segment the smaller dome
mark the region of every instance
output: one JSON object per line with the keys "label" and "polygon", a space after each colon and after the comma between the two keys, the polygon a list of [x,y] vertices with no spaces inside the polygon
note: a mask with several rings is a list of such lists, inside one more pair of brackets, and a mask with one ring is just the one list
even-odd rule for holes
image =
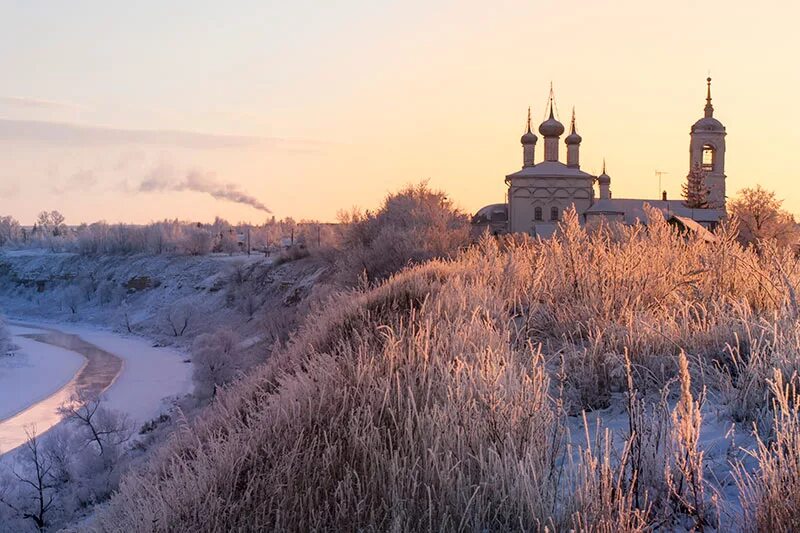
{"label": "smaller dome", "polygon": [[521,138],[521,145],[534,145],[538,142],[538,137],[533,133],[529,129]]}
{"label": "smaller dome", "polygon": [[582,137],[576,132],[572,133],[566,137],[565,142],[568,145],[576,145],[581,143],[582,141]]}
{"label": "smaller dome", "polygon": [[704,131],[725,132],[725,128],[720,121],[715,118],[711,117],[704,117],[696,122],[691,129],[692,132],[699,131]]}
{"label": "smaller dome", "polygon": [[611,179],[610,176],[603,172],[597,179],[599,184],[610,184]]}
{"label": "smaller dome", "polygon": [[550,117],[539,126],[539,133],[545,137],[558,137],[564,133],[565,129],[562,123],[555,119],[551,111]]}

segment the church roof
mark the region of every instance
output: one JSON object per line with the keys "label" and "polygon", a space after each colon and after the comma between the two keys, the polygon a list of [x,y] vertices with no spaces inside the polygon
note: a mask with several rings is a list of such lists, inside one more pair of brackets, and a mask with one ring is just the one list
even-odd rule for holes
{"label": "church roof", "polygon": [[661,200],[612,198],[596,201],[586,212],[586,216],[594,214],[599,215],[608,214],[623,215],[624,223],[633,224],[638,221],[646,221],[647,217],[644,210],[644,205],[647,204],[662,211],[666,218],[677,216],[691,219],[700,222],[717,222],[726,215],[724,209],[695,209],[686,207],[681,200]]}
{"label": "church roof", "polygon": [[705,117],[700,119],[692,126],[691,131],[693,133],[695,132],[708,131],[725,132],[725,128],[721,122],[715,118],[711,117]]}
{"label": "church roof", "polygon": [[595,176],[582,171],[576,167],[570,167],[563,163],[558,161],[543,161],[534,166],[526,167],[521,170],[511,174],[507,175],[507,178],[558,178],[569,177],[592,178]]}

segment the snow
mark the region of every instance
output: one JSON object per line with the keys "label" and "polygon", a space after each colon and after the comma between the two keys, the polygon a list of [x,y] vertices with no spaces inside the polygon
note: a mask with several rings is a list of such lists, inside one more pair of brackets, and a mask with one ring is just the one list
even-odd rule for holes
{"label": "snow", "polygon": [[11,326],[14,342],[20,346],[20,356],[13,359],[17,362],[0,368],[0,454],[10,451],[26,441],[26,428],[34,427],[40,435],[59,422],[58,407],[69,399],[74,390],[74,378],[84,365],[85,358],[74,352],[20,336],[24,334],[42,333],[44,328],[77,335],[87,342],[116,355],[123,360],[123,369],[104,394],[108,407],[127,413],[136,426],[159,415],[172,398],[191,392],[191,365],[184,362],[186,356],[173,349],[152,346],[148,340],[135,337],[127,337],[94,327],[83,325],[65,325],[25,321],[31,327]]}
{"label": "snow", "polygon": [[190,393],[192,388],[191,364],[185,362],[187,355],[172,348],[153,346],[151,341],[140,337],[126,336],[91,326],[70,324],[56,326],[60,331],[78,335],[84,340],[123,359],[124,365],[121,373],[104,395],[108,407],[127,413],[137,425],[156,417],[164,410],[166,400]]}
{"label": "snow", "polygon": [[10,417],[29,406],[51,395],[66,385],[84,365],[85,360],[80,354],[21,336],[37,331],[13,326],[9,328],[13,336],[13,342],[19,347],[13,356],[6,358],[0,358],[0,421]]}

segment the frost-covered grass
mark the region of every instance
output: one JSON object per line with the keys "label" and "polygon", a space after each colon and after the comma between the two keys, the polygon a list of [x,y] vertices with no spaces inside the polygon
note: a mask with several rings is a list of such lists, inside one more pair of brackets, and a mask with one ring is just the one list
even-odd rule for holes
{"label": "frost-covered grass", "polygon": [[[555,239],[539,242],[516,238],[499,243],[488,239],[451,261],[436,260],[404,271],[374,289],[340,295],[312,316],[288,346],[249,376],[221,394],[208,413],[174,438],[145,471],[126,476],[117,495],[92,525],[99,531],[244,530],[589,530],[593,531],[791,529],[784,521],[800,512],[794,475],[800,456],[795,440],[797,404],[774,393],[773,375],[794,376],[800,360],[800,331],[795,293],[800,280],[800,264],[793,253],[765,245],[759,254],[743,248],[724,230],[713,244],[679,235],[654,212],[647,227],[605,227],[588,233],[570,216]],[[738,446],[751,447],[753,456],[742,453]],[[779,491],[768,488],[785,479]]]}

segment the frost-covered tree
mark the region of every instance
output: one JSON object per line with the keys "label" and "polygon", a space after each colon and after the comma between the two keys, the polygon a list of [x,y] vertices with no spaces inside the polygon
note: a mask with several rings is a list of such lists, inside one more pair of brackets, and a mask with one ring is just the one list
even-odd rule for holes
{"label": "frost-covered tree", "polygon": [[735,199],[728,203],[728,210],[732,218],[738,222],[740,240],[745,243],[755,243],[760,241],[775,240],[779,245],[790,246],[796,245],[800,239],[800,232],[792,214],[782,208],[783,201],[777,198],[774,192],[768,191],[758,185],[754,188],[746,188],[740,191]]}
{"label": "frost-covered tree", "polygon": [[232,330],[223,329],[211,334],[203,334],[197,337],[192,348],[193,375],[195,382],[195,395],[201,398],[209,398],[215,396],[218,388],[234,380],[245,365],[242,359],[242,352],[239,348],[239,338]]}
{"label": "frost-covered tree", "polygon": [[108,499],[118,487],[120,478],[129,463],[124,456],[131,433],[131,426],[127,417],[106,407],[98,397],[81,393],[59,409],[65,421],[41,436],[30,430],[27,443],[16,453],[14,462],[0,463],[0,531],[28,531],[32,528],[39,531],[59,530],[87,508]]}
{"label": "frost-covered tree", "polygon": [[0,217],[0,246],[4,246],[21,238],[21,226],[17,220],[10,216]]}
{"label": "frost-covered tree", "polygon": [[699,164],[695,164],[687,176],[687,180],[682,186],[682,193],[684,200],[684,206],[697,209],[704,209],[715,206],[709,206],[709,196],[710,192],[705,183],[706,173]]}
{"label": "frost-covered tree", "polygon": [[68,423],[72,424],[76,431],[77,438],[81,440],[80,446],[85,447],[89,446],[95,449],[98,455],[117,456],[122,445],[129,440],[131,433],[131,425],[129,420],[126,416],[103,405],[99,396],[89,394],[85,392],[79,392],[73,396],[69,402],[59,408],[59,412]]}
{"label": "frost-covered tree", "polygon": [[50,524],[52,511],[54,507],[56,490],[58,483],[52,459],[44,448],[41,438],[33,431],[29,431],[28,440],[22,449],[11,472],[11,476],[6,476],[0,488],[0,503],[12,511],[15,518],[20,519],[24,522],[31,521],[38,531],[45,531]]}
{"label": "frost-covered tree", "polygon": [[210,231],[198,225],[197,227],[191,227],[187,229],[185,237],[183,240],[182,247],[185,253],[192,255],[204,255],[211,252],[213,245],[213,237]]}
{"label": "frost-covered tree", "polygon": [[239,251],[238,234],[233,228],[222,229],[219,235],[218,249],[221,252],[229,254],[229,255]]}
{"label": "frost-covered tree", "polygon": [[52,225],[50,213],[46,211],[41,211],[38,216],[34,228],[43,235],[49,235],[51,230]]}
{"label": "frost-covered tree", "polygon": [[467,218],[442,191],[431,189],[425,181],[387,196],[379,211],[362,213],[357,211],[339,214],[343,230],[343,246],[345,250],[341,258],[341,271],[353,279],[365,274],[369,281],[381,280],[411,263],[419,263],[432,258],[449,256],[467,242],[469,233],[469,223]]}
{"label": "frost-covered tree", "polygon": [[57,210],[51,211],[49,216],[51,227],[52,235],[56,237],[64,235],[66,230],[65,217]]}
{"label": "frost-covered tree", "polygon": [[83,293],[79,286],[73,285],[65,288],[62,293],[61,302],[64,308],[70,311],[71,314],[76,314],[84,299]]}

